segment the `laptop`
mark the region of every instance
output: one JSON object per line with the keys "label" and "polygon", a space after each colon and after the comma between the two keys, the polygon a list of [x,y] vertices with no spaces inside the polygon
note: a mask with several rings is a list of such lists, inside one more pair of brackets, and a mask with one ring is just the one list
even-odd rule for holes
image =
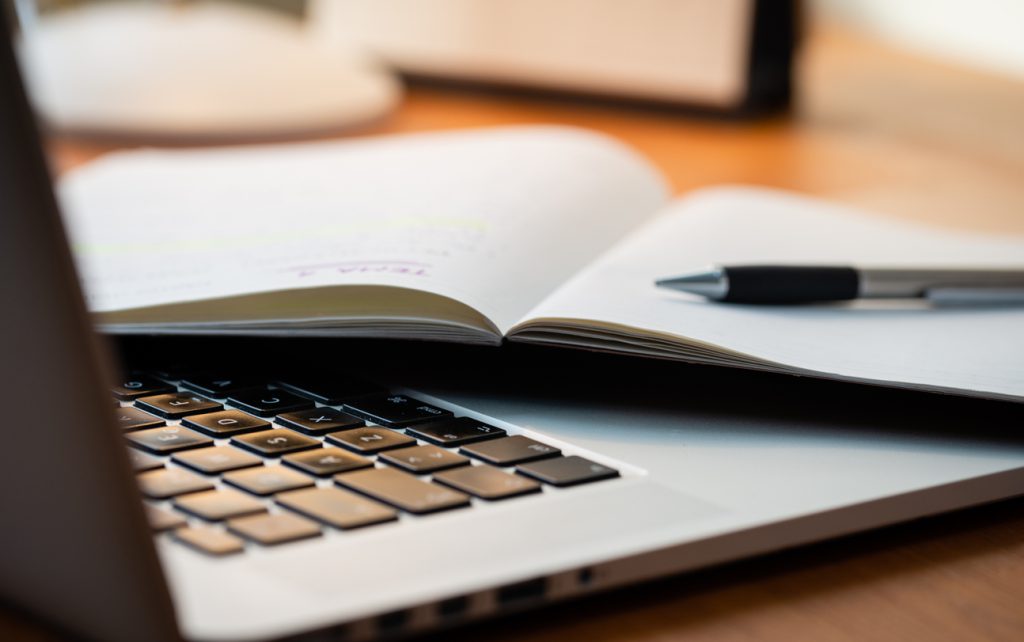
{"label": "laptop", "polygon": [[0,449],[0,594],[6,607],[26,611],[71,634],[105,640],[383,639],[442,629],[822,539],[1013,496],[1024,491],[1024,447],[1021,406],[696,367],[527,349],[488,351],[405,344],[190,341],[124,344],[128,367],[115,370],[104,339],[92,334],[63,233],[38,133],[26,100],[8,37],[0,48],[0,284],[4,305],[0,321],[6,447]]}

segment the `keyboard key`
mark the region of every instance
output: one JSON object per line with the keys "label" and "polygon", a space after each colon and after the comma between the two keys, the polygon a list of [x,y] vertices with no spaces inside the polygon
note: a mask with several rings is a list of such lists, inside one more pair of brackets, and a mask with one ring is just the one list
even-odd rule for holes
{"label": "keyboard key", "polygon": [[268,422],[238,410],[221,410],[221,411],[206,413],[185,418],[182,424],[216,438],[222,438],[244,433],[270,429],[272,425]]}
{"label": "keyboard key", "polygon": [[336,475],[334,479],[337,484],[414,514],[422,514],[469,505],[469,497],[463,493],[419,479],[407,473],[391,468],[376,468]]}
{"label": "keyboard key", "polygon": [[153,530],[159,532],[181,527],[186,525],[186,520],[180,515],[164,509],[146,504],[144,507],[148,522]]}
{"label": "keyboard key", "polygon": [[186,527],[174,530],[173,535],[177,540],[204,553],[212,555],[226,555],[240,552],[244,550],[244,542],[232,534],[206,527]]}
{"label": "keyboard key", "polygon": [[134,449],[127,449],[130,463],[134,472],[142,472],[163,467],[163,462],[159,459]]}
{"label": "keyboard key", "polygon": [[214,441],[198,433],[176,425],[172,425],[126,433],[125,438],[133,445],[156,454],[166,454],[177,451],[212,445]]}
{"label": "keyboard key", "polygon": [[158,379],[168,382],[178,381],[186,378],[195,372],[194,368],[179,364],[167,365],[163,364],[155,368],[143,368],[143,370]]}
{"label": "keyboard key", "polygon": [[229,530],[234,533],[263,545],[274,545],[306,538],[315,537],[321,534],[320,528],[316,523],[305,518],[289,513],[257,515],[232,519],[227,524]]}
{"label": "keyboard key", "polygon": [[357,398],[373,395],[386,394],[386,389],[375,384],[353,378],[335,378],[320,380],[305,380],[299,378],[295,379],[289,379],[279,382],[280,386],[296,394],[326,405],[338,405]]}
{"label": "keyboard key", "polygon": [[177,495],[213,489],[213,485],[206,479],[194,473],[178,468],[165,468],[142,473],[138,476],[138,483],[143,494],[149,497],[157,499],[165,499]]}
{"label": "keyboard key", "polygon": [[240,378],[221,375],[196,375],[188,377],[181,382],[182,387],[216,399],[224,399],[235,393],[255,388],[265,387],[266,381],[250,378]]}
{"label": "keyboard key", "polygon": [[176,453],[172,457],[173,461],[208,475],[217,475],[223,472],[262,465],[263,461],[256,456],[228,446],[215,446]]}
{"label": "keyboard key", "polygon": [[508,466],[520,463],[560,455],[560,450],[521,435],[517,435],[468,445],[461,448],[459,452],[481,459],[486,462],[498,466]]}
{"label": "keyboard key", "polygon": [[139,398],[134,404],[141,409],[167,419],[179,419],[183,417],[196,414],[221,410],[221,404],[198,397],[182,393],[173,393]]}
{"label": "keyboard key", "polygon": [[141,397],[170,392],[175,390],[174,386],[150,377],[140,375],[127,378],[123,381],[112,387],[112,391],[115,397],[124,401],[131,401]]}
{"label": "keyboard key", "polygon": [[361,419],[349,414],[328,407],[319,407],[301,411],[281,414],[277,418],[277,422],[310,435],[322,435],[332,432],[365,426],[365,422]]}
{"label": "keyboard key", "polygon": [[398,511],[351,492],[337,488],[315,488],[284,493],[274,498],[278,503],[287,508],[340,529],[351,529],[396,520]]}
{"label": "keyboard key", "polygon": [[161,426],[165,425],[165,421],[155,416],[133,407],[120,407],[115,410],[115,415],[118,426],[125,431],[136,430]]}
{"label": "keyboard key", "polygon": [[507,431],[468,417],[458,417],[438,420],[409,427],[406,432],[429,442],[446,447],[454,447],[500,437],[505,436]]}
{"label": "keyboard key", "polygon": [[389,429],[376,427],[366,427],[332,433],[326,436],[327,441],[362,454],[370,454],[382,451],[416,444],[415,439]]}
{"label": "keyboard key", "polygon": [[301,434],[291,430],[278,428],[270,430],[233,437],[231,443],[265,456],[271,457],[293,452],[321,447],[321,441]]}
{"label": "keyboard key", "polygon": [[423,445],[387,451],[379,456],[380,461],[393,465],[415,474],[425,474],[466,465],[471,462],[468,458],[433,445]]}
{"label": "keyboard key", "polygon": [[258,513],[266,512],[266,508],[262,502],[240,492],[228,489],[229,490],[215,490],[185,495],[174,499],[173,504],[176,508],[209,521],[216,521]]}
{"label": "keyboard key", "polygon": [[262,496],[270,495],[281,492],[314,486],[314,482],[310,477],[281,466],[264,466],[257,468],[250,468],[231,472],[223,474],[223,480],[227,483],[251,493]]}
{"label": "keyboard key", "polygon": [[282,458],[283,463],[312,475],[323,476],[328,476],[339,473],[371,467],[374,465],[371,460],[338,448],[328,447],[287,455]]}
{"label": "keyboard key", "polygon": [[345,403],[344,410],[358,416],[380,425],[395,427],[421,422],[425,422],[452,415],[451,412],[404,395],[377,395],[358,400]]}
{"label": "keyboard key", "polygon": [[262,417],[270,417],[278,414],[296,411],[314,407],[313,402],[283,390],[255,389],[232,394],[228,399],[228,403],[241,409]]}
{"label": "keyboard key", "polygon": [[433,476],[434,481],[444,485],[449,486],[487,500],[497,500],[540,491],[542,486],[536,481],[486,465],[463,467],[438,473]]}
{"label": "keyboard key", "polygon": [[526,464],[517,467],[517,472],[552,485],[562,487],[612,478],[619,475],[618,471],[609,467],[599,464],[578,456],[568,456],[549,459]]}

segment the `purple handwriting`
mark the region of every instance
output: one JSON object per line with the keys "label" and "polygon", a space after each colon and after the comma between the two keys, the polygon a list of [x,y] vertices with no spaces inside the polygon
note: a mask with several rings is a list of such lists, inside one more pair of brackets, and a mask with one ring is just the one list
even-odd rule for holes
{"label": "purple handwriting", "polygon": [[429,276],[430,265],[422,263],[403,261],[353,261],[328,264],[322,264],[288,268],[288,271],[294,271],[297,277],[303,278],[326,272],[341,274],[380,273],[416,276]]}

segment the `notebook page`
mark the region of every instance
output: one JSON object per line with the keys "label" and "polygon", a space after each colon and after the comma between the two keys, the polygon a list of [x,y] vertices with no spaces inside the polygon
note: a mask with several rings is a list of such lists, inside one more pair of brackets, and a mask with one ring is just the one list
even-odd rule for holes
{"label": "notebook page", "polygon": [[924,302],[865,300],[845,304],[798,306],[759,306],[710,303],[698,297],[654,287],[654,279],[718,264],[767,263],[846,264],[866,266],[967,266],[1024,268],[1024,238],[987,236],[927,227],[860,213],[837,205],[785,193],[751,188],[724,188],[697,193],[676,203],[565,285],[529,315],[530,322],[511,332],[523,338],[551,343],[573,343],[634,353],[802,373],[1024,400],[1024,308],[935,308]]}
{"label": "notebook page", "polygon": [[106,312],[280,290],[345,285],[379,285],[411,288],[450,297],[476,308],[504,330],[568,277],[664,204],[667,192],[659,175],[635,153],[609,138],[579,130],[555,127],[524,127],[330,142],[222,149],[124,152],[110,155],[68,175],[59,187],[67,225],[91,310]]}

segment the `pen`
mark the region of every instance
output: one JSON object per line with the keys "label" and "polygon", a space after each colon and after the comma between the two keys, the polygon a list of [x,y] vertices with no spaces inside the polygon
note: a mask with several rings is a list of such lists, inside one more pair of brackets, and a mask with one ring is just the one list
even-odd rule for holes
{"label": "pen", "polygon": [[852,300],[862,298],[922,298],[949,304],[976,304],[1007,303],[1024,304],[1024,270],[922,269],[857,268],[846,266],[809,266],[745,265],[741,266],[715,266],[707,270],[656,280],[656,286],[703,296],[713,301],[758,304],[788,304]]}

